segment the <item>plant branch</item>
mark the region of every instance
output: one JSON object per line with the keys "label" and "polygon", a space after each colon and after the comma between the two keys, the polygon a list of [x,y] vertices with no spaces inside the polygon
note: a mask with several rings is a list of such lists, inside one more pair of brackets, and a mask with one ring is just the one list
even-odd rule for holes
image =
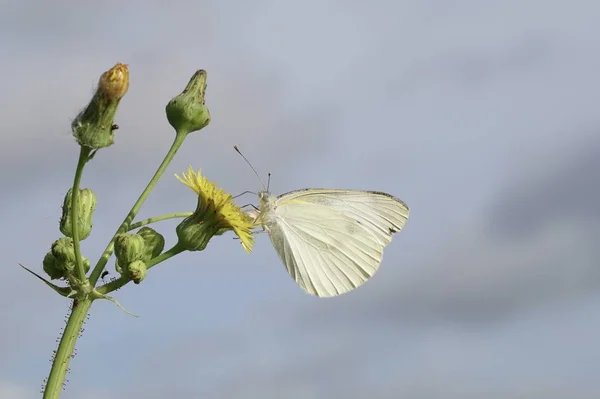
{"label": "plant branch", "polygon": [[83,146],[80,146],[80,153],[79,157],[71,194],[72,195],[71,199],[72,209],[71,216],[72,236],[76,261],[76,266],[77,278],[82,282],[86,280],[85,270],[83,264],[83,260],[80,247],[79,226],[79,217],[80,213],[79,206],[79,188],[84,167],[89,158],[91,148]]}
{"label": "plant branch", "polygon": [[89,278],[91,285],[95,285],[114,250],[114,245],[117,235],[127,232],[131,223],[139,211],[152,190],[156,185],[175,155],[185,140],[187,133],[183,133],[177,132],[176,136],[173,143],[159,167],[150,181],[112,238],[95,266]]}
{"label": "plant branch", "polygon": [[[184,251],[184,249],[177,244],[173,246],[173,247],[147,262],[146,264],[146,268],[149,269],[166,260]],[[98,287],[96,291],[101,294],[106,294],[116,290],[122,287],[132,280],[122,275],[121,277],[106,284],[102,286]]]}
{"label": "plant branch", "polygon": [[137,222],[130,225],[128,231],[134,230],[149,224],[170,219],[177,218],[185,218],[193,214],[193,212],[179,212],[177,213],[170,213],[142,220]]}

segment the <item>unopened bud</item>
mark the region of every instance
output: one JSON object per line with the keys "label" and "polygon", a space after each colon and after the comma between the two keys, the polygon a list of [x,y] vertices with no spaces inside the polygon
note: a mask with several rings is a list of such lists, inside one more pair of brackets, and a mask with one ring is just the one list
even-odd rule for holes
{"label": "unopened bud", "polygon": [[[82,240],[86,239],[90,235],[92,228],[92,220],[96,204],[96,194],[90,189],[79,189],[78,214],[78,218],[79,239]],[[72,214],[72,189],[69,189],[65,197],[62,209],[62,215],[60,221],[60,231],[67,237],[73,237]]]}
{"label": "unopened bud", "polygon": [[205,104],[205,94],[207,73],[203,70],[198,70],[191,78],[183,92],[170,100],[166,107],[167,119],[177,132],[187,134],[201,129],[208,125],[211,119],[209,111]]}
{"label": "unopened bud", "polygon": [[52,252],[48,252],[43,260],[43,269],[48,275],[52,279],[59,279],[65,277],[65,270],[60,267],[57,261]]}
{"label": "unopened bud", "polygon": [[73,242],[70,237],[64,237],[57,240],[52,244],[51,248],[51,252],[54,256],[59,262],[71,263],[75,264],[76,258]]}
{"label": "unopened bud", "polygon": [[137,260],[141,260],[144,254],[144,239],[139,235],[131,233],[124,233],[118,235],[115,241],[114,250],[115,248],[115,255],[120,266],[126,265]]}
{"label": "unopened bud", "polygon": [[145,261],[149,261],[162,253],[165,245],[165,240],[163,236],[159,233],[153,229],[149,227],[143,227],[135,233],[142,237],[144,241],[144,247],[142,259]]}
{"label": "unopened bud", "polygon": [[[72,239],[68,237],[64,237],[57,240],[52,244],[51,249],[44,258],[43,263],[43,269],[52,279],[67,278],[74,273],[76,265],[76,258]],[[88,259],[82,256],[82,261],[85,274],[89,271],[91,265]]]}
{"label": "unopened bud", "polygon": [[74,137],[80,145],[94,149],[100,149],[114,144],[114,131],[117,125],[114,124],[114,119],[120,100],[127,92],[129,85],[129,75],[128,66],[124,64],[118,63],[112,68],[101,75],[99,82],[98,87],[93,97],[87,107],[81,112],[80,112],[72,123],[72,132]]}
{"label": "unopened bud", "polygon": [[127,274],[135,284],[139,284],[145,277],[147,273],[147,268],[145,262],[141,260],[137,260],[128,264],[126,271]]}

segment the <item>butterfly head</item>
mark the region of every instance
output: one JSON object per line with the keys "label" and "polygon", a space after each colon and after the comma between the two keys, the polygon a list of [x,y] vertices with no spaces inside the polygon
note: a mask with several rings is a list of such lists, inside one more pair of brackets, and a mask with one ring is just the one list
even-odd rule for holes
{"label": "butterfly head", "polygon": [[259,202],[259,215],[258,222],[264,225],[265,223],[268,224],[270,220],[274,217],[274,212],[276,208],[276,202],[277,198],[270,193],[268,190],[263,190],[258,192]]}
{"label": "butterfly head", "polygon": [[265,190],[261,190],[260,192],[259,190],[258,196],[260,204],[260,208],[263,209],[274,206],[275,198],[276,197],[273,197],[269,191]]}
{"label": "butterfly head", "polygon": [[270,196],[270,194],[269,192],[265,190],[260,190],[258,194],[259,200],[261,203],[267,201]]}

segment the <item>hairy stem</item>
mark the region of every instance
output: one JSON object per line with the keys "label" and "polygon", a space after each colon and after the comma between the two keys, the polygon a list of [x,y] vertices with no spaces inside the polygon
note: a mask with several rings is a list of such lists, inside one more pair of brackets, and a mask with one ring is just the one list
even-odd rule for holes
{"label": "hairy stem", "polygon": [[92,298],[86,298],[79,300],[74,300],[72,304],[72,309],[61,339],[58,349],[55,354],[53,362],[44,392],[43,399],[58,399],[62,392],[66,375],[70,361],[72,358],[76,342],[92,302]]}

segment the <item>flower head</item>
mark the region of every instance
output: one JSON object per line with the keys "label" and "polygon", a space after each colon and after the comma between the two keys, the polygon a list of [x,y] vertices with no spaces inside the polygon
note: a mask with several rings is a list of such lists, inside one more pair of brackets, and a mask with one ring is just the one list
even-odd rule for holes
{"label": "flower head", "polygon": [[184,220],[177,228],[178,237],[187,250],[203,250],[211,236],[223,234],[226,230],[233,230],[240,240],[245,250],[250,253],[255,240],[252,234],[253,220],[235,204],[231,195],[219,188],[205,177],[201,175],[201,169],[196,174],[190,165],[187,171],[180,177],[176,175],[177,179],[190,188],[198,195],[198,204],[195,213]]}

